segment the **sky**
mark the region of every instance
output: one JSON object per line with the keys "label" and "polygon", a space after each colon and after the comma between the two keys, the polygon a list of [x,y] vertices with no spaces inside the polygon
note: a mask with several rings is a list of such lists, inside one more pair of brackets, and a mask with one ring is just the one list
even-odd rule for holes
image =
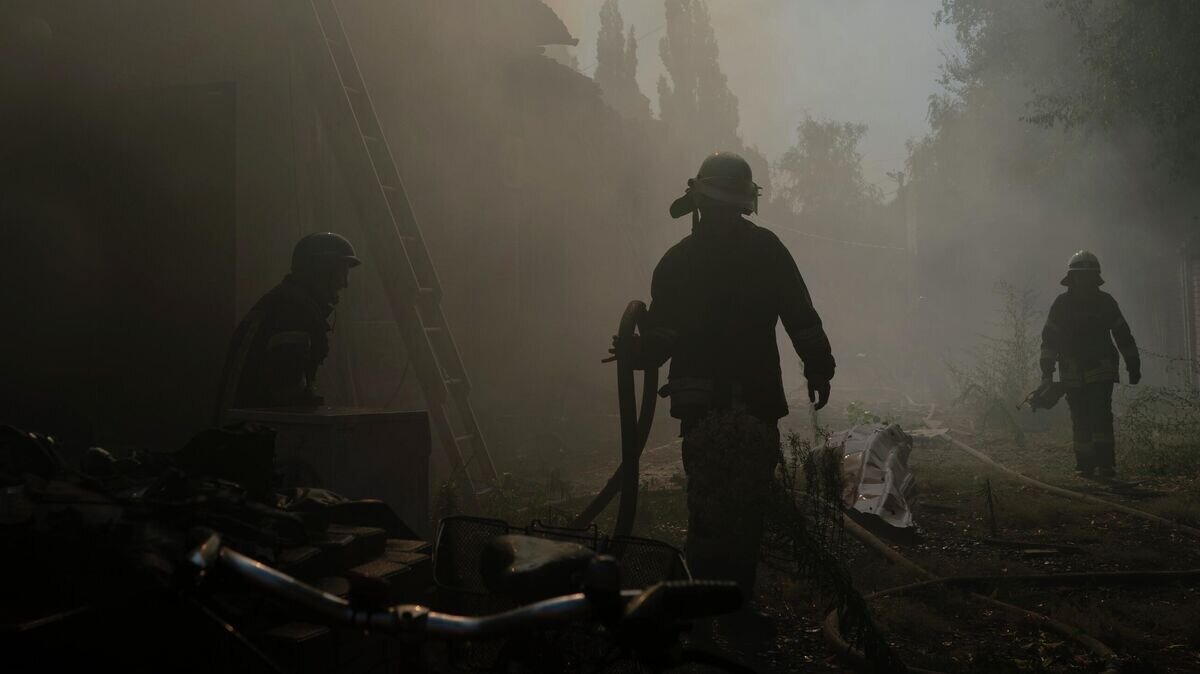
{"label": "sky", "polygon": [[[756,145],[773,162],[795,141],[795,128],[807,112],[818,118],[865,123],[870,129],[861,146],[867,178],[889,190],[895,186],[885,175],[903,166],[905,141],[928,132],[926,116],[929,96],[942,90],[937,81],[943,52],[955,50],[952,30],[935,27],[934,15],[942,0],[708,0],[725,70],[733,93],[739,98],[742,135],[747,144]],[[643,90],[654,102],[657,80],[663,69],[657,51],[664,21],[662,0],[620,0],[619,6],[627,26],[633,22],[639,37],[639,81]],[[583,71],[594,65],[601,0],[548,0],[580,42],[575,52]]]}

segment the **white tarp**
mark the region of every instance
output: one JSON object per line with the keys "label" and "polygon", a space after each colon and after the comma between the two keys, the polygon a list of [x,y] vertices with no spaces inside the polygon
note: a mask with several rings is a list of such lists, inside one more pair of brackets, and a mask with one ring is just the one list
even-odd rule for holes
{"label": "white tarp", "polygon": [[845,506],[865,514],[875,515],[891,526],[904,529],[913,525],[909,501],[914,494],[914,479],[908,469],[907,462],[913,446],[912,438],[897,425],[864,424],[830,437],[829,445],[842,450],[843,499]]}

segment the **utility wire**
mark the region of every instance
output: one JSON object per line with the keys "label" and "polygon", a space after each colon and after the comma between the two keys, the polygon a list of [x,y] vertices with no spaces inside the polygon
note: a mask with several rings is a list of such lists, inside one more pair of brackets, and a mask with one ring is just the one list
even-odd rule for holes
{"label": "utility wire", "polygon": [[[653,30],[649,30],[640,35],[637,36],[637,42],[640,43],[648,37],[657,34],[666,28],[667,24],[663,24]],[[593,64],[579,69],[581,73],[585,73],[599,65],[601,61],[597,60],[593,62]]]}

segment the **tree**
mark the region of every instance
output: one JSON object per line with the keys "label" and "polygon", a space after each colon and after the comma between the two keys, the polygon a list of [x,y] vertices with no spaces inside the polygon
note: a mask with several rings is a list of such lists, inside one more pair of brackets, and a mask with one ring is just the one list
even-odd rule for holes
{"label": "tree", "polygon": [[862,154],[857,148],[868,128],[863,124],[815,119],[808,115],[797,128],[797,143],[785,152],[777,166],[776,181],[778,195],[791,209],[802,216],[862,221],[866,218],[870,209],[882,202],[881,190],[863,177]]}
{"label": "tree", "polygon": [[660,41],[659,52],[667,73],[657,82],[661,120],[687,141],[703,145],[707,149],[742,148],[738,133],[739,117],[737,99],[729,89],[726,77],[719,64],[719,51],[706,3],[702,0],[666,0],[666,33]]}
{"label": "tree", "polygon": [[623,116],[640,119],[650,119],[649,99],[641,92],[636,80],[638,62],[637,53],[637,41],[632,24],[626,37],[622,16],[619,11],[617,0],[606,0],[600,11],[601,26],[597,40],[597,63],[594,79],[601,89],[604,101]]}
{"label": "tree", "polygon": [[1093,0],[1056,0],[1052,5],[1070,20],[1080,44],[1085,70],[1078,82],[1041,93],[1035,104],[1036,113],[1029,118],[1044,125],[1083,126],[1107,132],[1136,123],[1148,127],[1158,143],[1158,154],[1179,172],[1194,175],[1200,171],[1200,50],[1195,47],[1200,28],[1200,4],[1192,0],[1115,0],[1097,3]]}

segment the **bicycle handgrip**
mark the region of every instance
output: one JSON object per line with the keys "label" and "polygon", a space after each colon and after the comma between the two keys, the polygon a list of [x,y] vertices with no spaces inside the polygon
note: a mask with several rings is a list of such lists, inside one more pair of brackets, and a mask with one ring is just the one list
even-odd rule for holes
{"label": "bicycle handgrip", "polygon": [[731,613],[739,609],[742,603],[742,593],[737,584],[730,581],[669,581],[652,586],[627,605],[624,616],[627,621],[685,621]]}

